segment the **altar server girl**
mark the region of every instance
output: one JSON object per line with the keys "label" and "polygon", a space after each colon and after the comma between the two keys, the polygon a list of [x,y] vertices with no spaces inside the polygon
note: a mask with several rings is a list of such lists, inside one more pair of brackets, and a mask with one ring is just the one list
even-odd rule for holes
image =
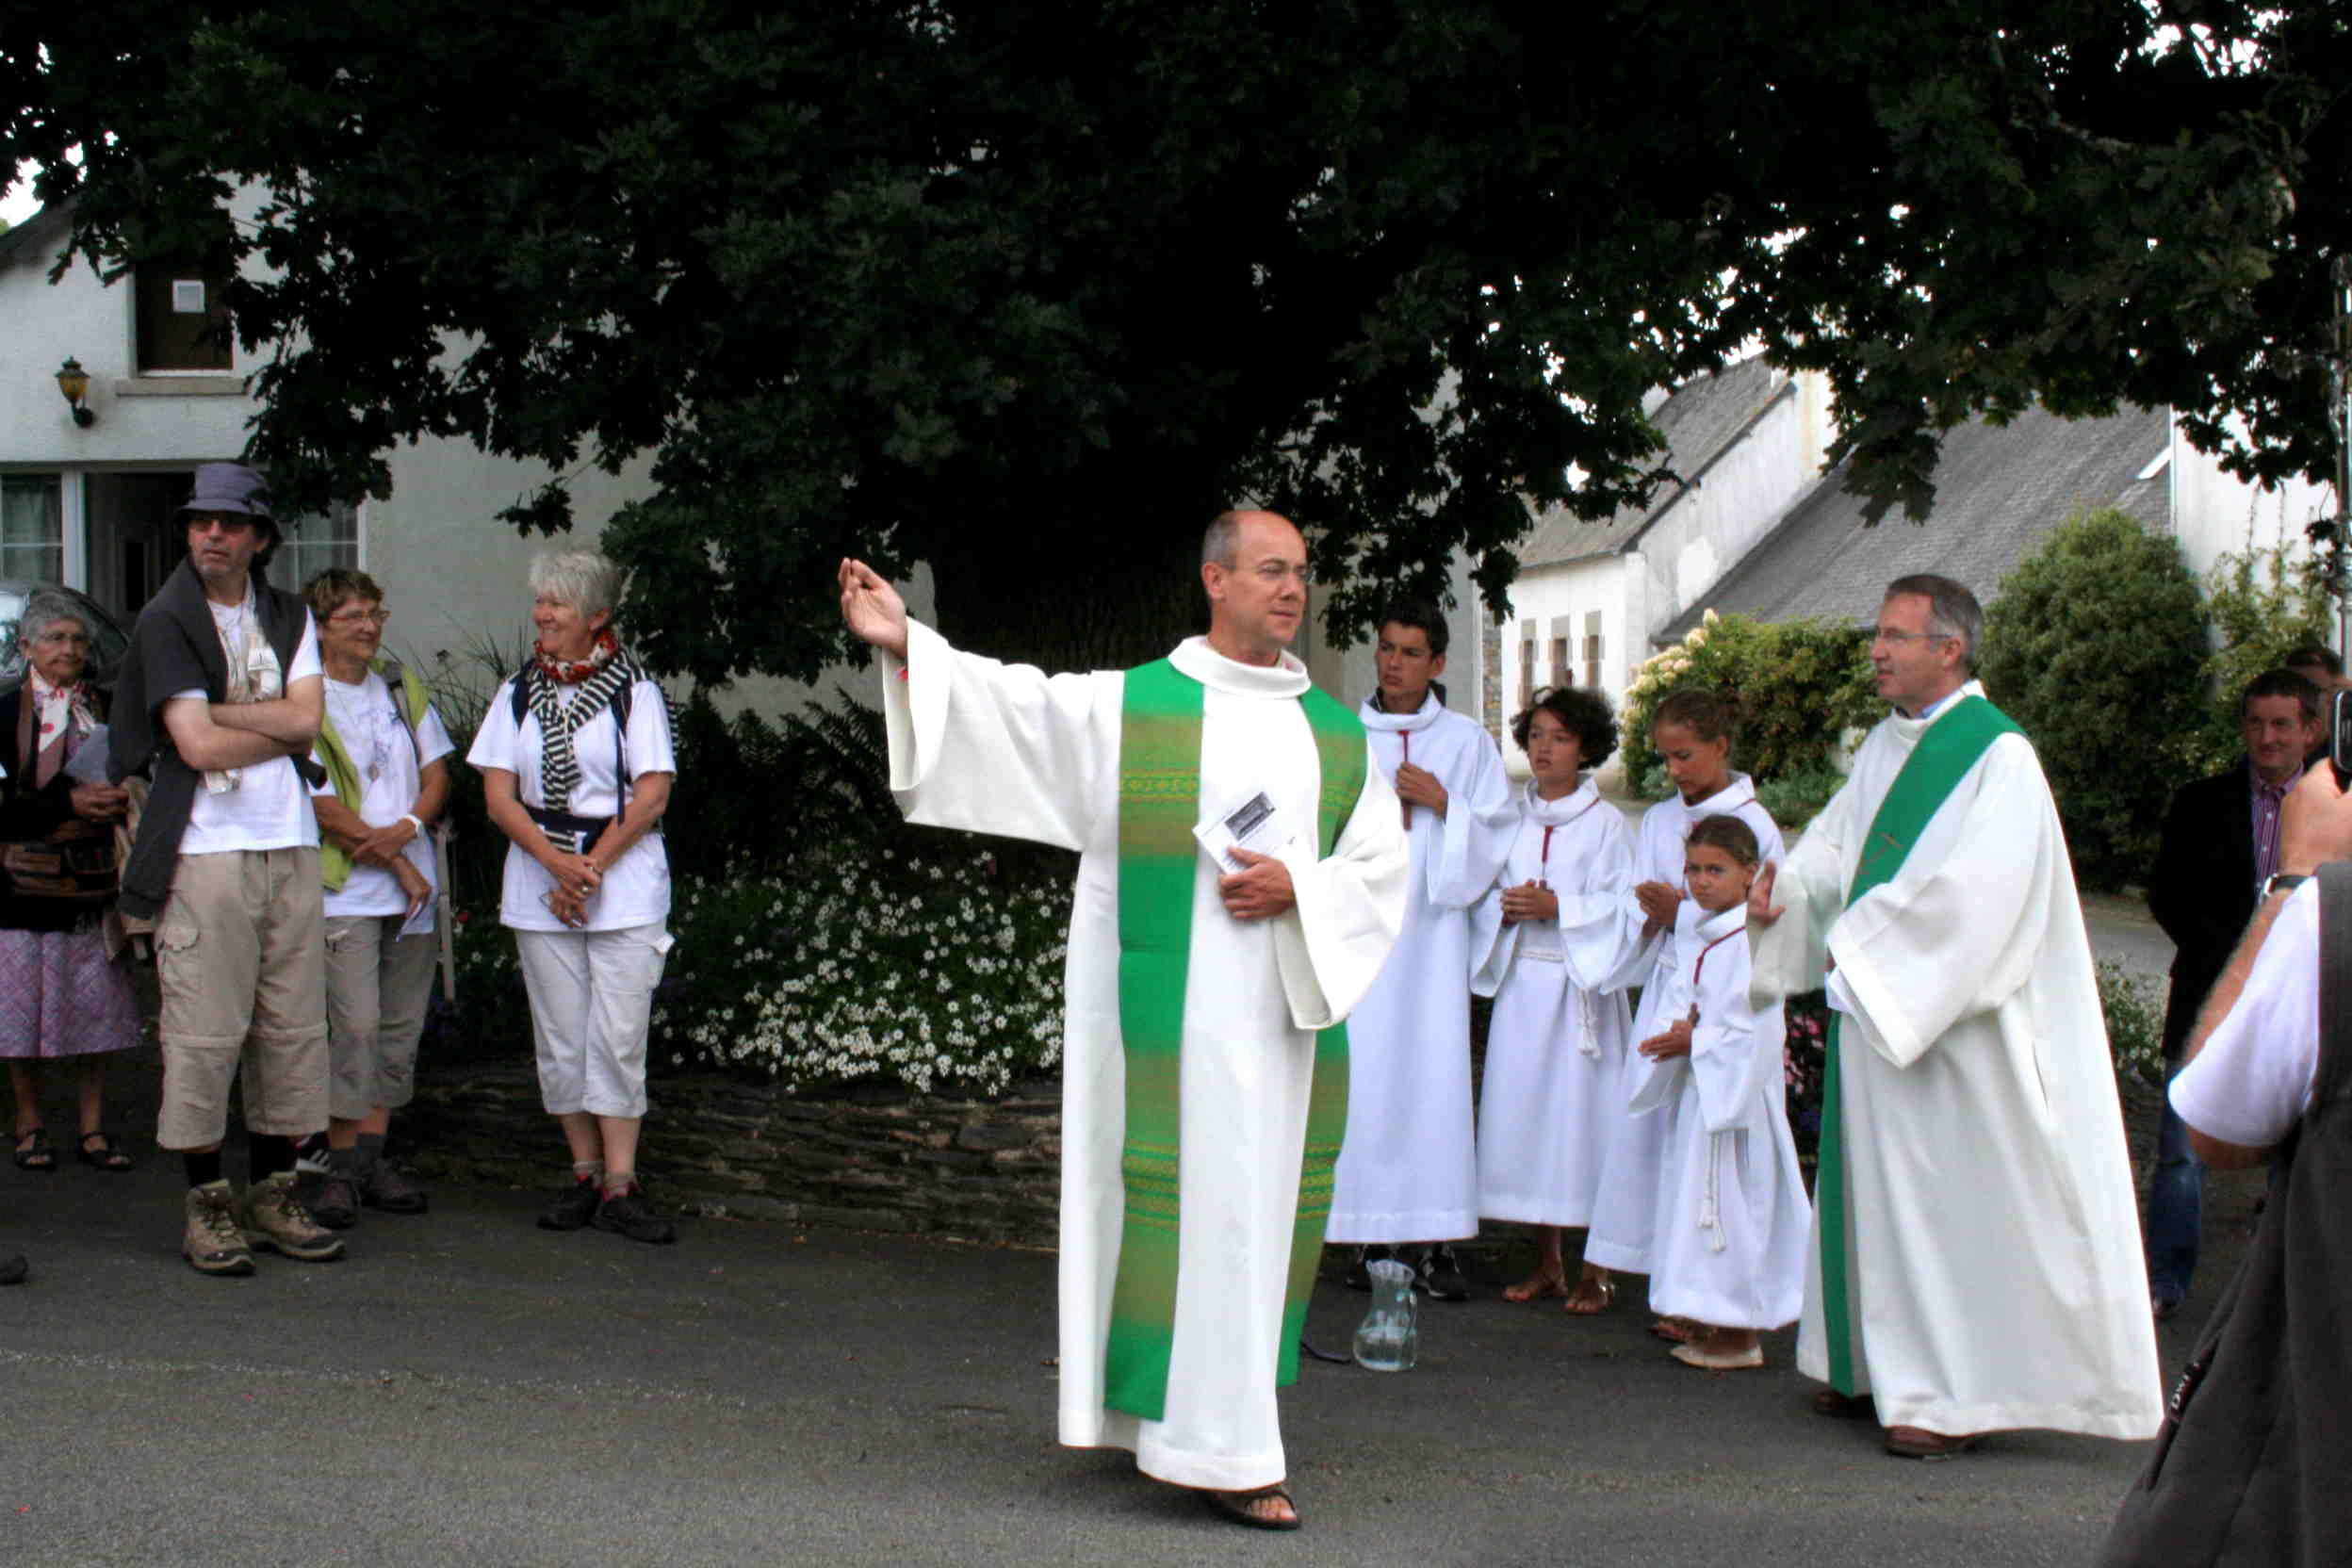
{"label": "altar server girl", "polygon": [[1621,984],[1627,941],[1621,913],[1632,878],[1631,834],[1619,810],[1601,797],[1591,775],[1615,749],[1618,727],[1600,694],[1572,688],[1544,691],[1513,723],[1513,737],[1528,757],[1533,776],[1519,794],[1520,822],[1485,924],[1494,932],[1472,989],[1494,999],[1486,1051],[1478,1150],[1480,1215],[1537,1226],[1541,1259],[1535,1274],[1503,1293],[1512,1301],[1562,1297],[1570,1313],[1605,1311],[1614,1288],[1607,1270],[1588,1266],[1573,1291],[1565,1279],[1561,1229],[1587,1226],[1610,1142],[1626,1115],[1621,1078],[1631,1029]]}
{"label": "altar server girl", "polygon": [[1654,1311],[1698,1326],[1672,1353],[1686,1364],[1718,1371],[1763,1366],[1758,1331],[1792,1323],[1801,1312],[1810,1214],[1785,1107],[1784,1020],[1777,1005],[1758,1012],[1748,1002],[1750,961],[1744,927],[1748,891],[1759,862],[1756,836],[1740,817],[1723,813],[1693,825],[1686,845],[1685,881],[1699,918],[1683,931],[1670,1006],[1681,1010],[1637,1047],[1647,1067],[1633,1102],[1637,1116],[1669,1116],[1650,1293]]}

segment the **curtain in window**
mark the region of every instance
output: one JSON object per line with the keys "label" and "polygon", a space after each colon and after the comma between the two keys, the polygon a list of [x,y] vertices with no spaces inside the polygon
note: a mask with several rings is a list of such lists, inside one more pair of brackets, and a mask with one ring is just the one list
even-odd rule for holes
{"label": "curtain in window", "polygon": [[63,569],[62,486],[57,475],[0,475],[0,577],[31,579],[49,583],[62,582]]}

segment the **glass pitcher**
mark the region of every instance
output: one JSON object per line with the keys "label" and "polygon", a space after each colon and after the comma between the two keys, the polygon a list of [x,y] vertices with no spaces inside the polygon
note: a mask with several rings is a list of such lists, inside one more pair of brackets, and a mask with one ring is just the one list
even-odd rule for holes
{"label": "glass pitcher", "polygon": [[1379,1260],[1368,1264],[1373,1302],[1355,1332],[1354,1356],[1360,1365],[1375,1371],[1404,1371],[1413,1367],[1417,1355],[1417,1303],[1413,1291],[1413,1270],[1407,1264],[1392,1260]]}

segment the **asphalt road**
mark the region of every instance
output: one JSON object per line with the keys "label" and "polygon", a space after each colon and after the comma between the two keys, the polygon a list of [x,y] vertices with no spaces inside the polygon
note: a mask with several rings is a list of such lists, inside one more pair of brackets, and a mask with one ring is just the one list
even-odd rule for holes
{"label": "asphalt road", "polygon": [[[0,1293],[0,1558],[17,1563],[1158,1563],[1275,1560],[1299,1563],[2069,1564],[2085,1561],[2143,1457],[2140,1446],[2043,1433],[2004,1434],[1962,1459],[1930,1466],[1884,1458],[1866,1426],[1812,1416],[1783,1334],[1764,1373],[1698,1374],[1669,1361],[1630,1302],[1590,1321],[1495,1298],[1425,1307],[1421,1365],[1400,1376],[1311,1364],[1284,1404],[1285,1434],[1306,1530],[1266,1536],[1216,1521],[1191,1497],[1137,1477],[1125,1457],[1054,1446],[1053,1259],[1038,1253],[693,1219],[675,1249],[537,1232],[529,1192],[441,1191],[428,1217],[367,1217],[345,1263],[307,1266],[266,1256],[251,1280],[204,1279],[176,1257],[176,1172],[155,1158],[127,1179],[73,1168],[44,1178],[0,1171],[0,1237],[33,1255],[34,1281]],[[1344,1346],[1364,1299],[1325,1284],[1312,1328],[1319,1344]],[[2175,1361],[2228,1261],[2216,1257],[2185,1317],[2162,1336]]]}

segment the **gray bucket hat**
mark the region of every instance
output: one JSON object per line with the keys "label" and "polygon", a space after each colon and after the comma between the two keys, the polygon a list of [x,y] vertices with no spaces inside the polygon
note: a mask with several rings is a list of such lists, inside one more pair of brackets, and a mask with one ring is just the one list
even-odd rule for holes
{"label": "gray bucket hat", "polygon": [[190,513],[218,513],[248,515],[266,525],[273,536],[280,532],[270,508],[270,488],[265,475],[243,464],[224,462],[203,465],[195,472],[192,494],[178,511],[183,514]]}

